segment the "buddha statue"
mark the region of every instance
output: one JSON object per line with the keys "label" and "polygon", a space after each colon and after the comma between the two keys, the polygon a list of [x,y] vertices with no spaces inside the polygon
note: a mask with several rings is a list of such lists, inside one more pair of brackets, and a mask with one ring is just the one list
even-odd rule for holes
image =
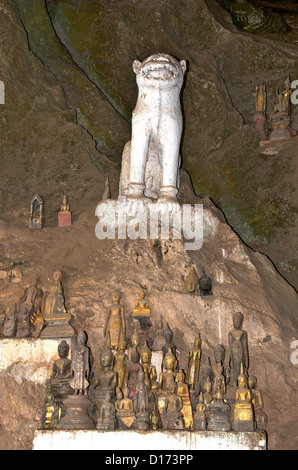
{"label": "buddha statue", "polygon": [[223,374],[223,368],[222,364],[218,361],[213,368],[214,375],[213,384],[213,394],[214,396],[217,391],[219,386],[222,395],[223,397],[226,393],[226,385],[225,378]]}
{"label": "buddha statue", "polygon": [[124,307],[120,304],[121,298],[121,293],[117,290],[112,293],[112,304],[108,310],[108,317],[106,325],[104,332],[104,337],[108,337],[109,345],[110,349],[119,349],[119,345],[120,339],[125,338],[125,328]]}
{"label": "buddha statue", "polygon": [[[107,348],[102,350],[100,354],[100,369],[95,371],[94,376],[93,383],[93,387],[95,398],[101,406],[100,402],[106,400],[107,394],[108,392],[111,400],[115,399],[116,391],[118,384],[118,373],[113,370],[113,366],[114,358],[112,351]],[[96,408],[99,410],[99,407]]]}
{"label": "buddha statue", "polygon": [[118,374],[118,388],[122,389],[124,383],[126,371],[127,362],[128,358],[127,354],[125,353],[126,347],[126,341],[122,337],[119,342],[119,350],[115,353],[114,360],[113,370],[117,372]]}
{"label": "buddha statue", "polygon": [[199,400],[196,409],[193,416],[193,430],[196,431],[206,430],[207,426],[206,413],[206,406],[204,402],[204,397],[202,392],[200,392],[199,396]]}
{"label": "buddha statue", "polygon": [[68,204],[68,201],[66,195],[64,195],[63,198],[63,202],[61,206],[60,212],[67,213],[65,212],[70,212],[70,208]]}
{"label": "buddha statue", "polygon": [[183,415],[181,411],[183,407],[183,402],[181,396],[177,395],[176,391],[177,387],[176,383],[172,383],[170,390],[170,393],[166,396],[165,407],[162,417],[163,428],[169,430],[184,430],[184,422]]}
{"label": "buddha statue", "polygon": [[200,296],[206,296],[213,295],[212,288],[212,282],[210,277],[208,277],[205,271],[205,269],[204,268],[201,276],[198,282],[199,286],[199,290]]}
{"label": "buddha statue", "polygon": [[265,84],[264,86],[263,84],[259,86],[256,86],[255,105],[255,109],[256,113],[262,113],[262,114],[266,112],[266,108],[267,96]]}
{"label": "buddha statue", "polygon": [[125,382],[123,389],[123,393],[119,388],[117,391],[117,400],[115,403],[116,416],[118,421],[119,429],[124,429],[122,430],[130,429],[134,428],[136,419],[135,415],[134,408],[133,400],[129,398],[129,388]]}
{"label": "buddha statue", "polygon": [[[173,335],[172,331],[167,323],[166,329],[164,330],[164,334],[166,341],[166,342],[162,348],[163,355],[163,359],[164,359],[170,347],[172,353],[174,356],[176,360],[176,371],[178,368],[178,363],[176,355],[176,346],[173,342]],[[162,372],[163,370],[163,361],[162,363]]]}
{"label": "buddha statue", "polygon": [[199,378],[200,363],[201,357],[201,338],[199,334],[198,336],[194,342],[194,347],[189,351],[188,356],[188,361],[186,377],[186,383],[191,387],[189,388],[193,389]]}
{"label": "buddha statue", "polygon": [[257,378],[254,376],[249,376],[248,381],[248,385],[253,395],[252,404],[253,404],[255,421],[256,423],[256,428],[262,430],[266,428],[267,426],[267,416],[264,412],[263,410],[263,406],[264,406],[262,393],[257,387]]}
{"label": "buddha statue", "polygon": [[72,317],[67,312],[65,306],[65,300],[61,280],[62,282],[62,275],[61,271],[55,271],[53,275],[53,281],[43,297],[42,307],[41,311],[46,324],[45,328],[41,331],[40,338],[59,338],[72,337],[76,334],[69,323]]}
{"label": "buddha statue", "polygon": [[188,275],[186,276],[184,284],[184,293],[190,294],[194,296],[195,295],[197,294],[198,283],[199,279],[197,275],[196,271],[194,267],[192,267]]}
{"label": "buddha statue", "polygon": [[77,337],[77,343],[74,349],[71,365],[71,373],[72,377],[69,383],[74,390],[76,395],[85,395],[86,391],[89,386],[89,382],[88,380],[90,371],[89,362],[89,347],[86,346],[87,337],[85,332],[81,331]]}
{"label": "buddha statue", "polygon": [[133,310],[133,316],[145,315],[146,316],[150,315],[151,311],[150,309],[149,302],[146,298],[146,295],[145,290],[141,290],[140,295],[140,297],[136,302],[135,308]]}
{"label": "buddha statue", "polygon": [[110,394],[108,390],[106,393],[105,399],[101,404],[97,420],[96,429],[101,430],[108,430],[110,431],[115,429],[115,408],[114,404],[110,400]]}
{"label": "buddha statue", "polygon": [[176,357],[175,357],[172,352],[170,347],[168,351],[163,360],[163,372],[161,372],[159,380],[160,384],[160,392],[162,395],[166,395],[170,393],[172,389],[172,385],[175,384],[176,377],[177,373],[176,371],[177,365],[177,361]]}
{"label": "buddha statue", "polygon": [[130,391],[129,396],[129,398],[133,399],[135,395],[136,391],[136,387],[138,382],[138,374],[140,370],[142,367],[140,363],[139,362],[139,354],[136,348],[135,348],[130,351],[130,356],[127,364],[125,382],[127,382],[127,385]]}
{"label": "buddha statue", "polygon": [[152,389],[156,389],[160,386],[159,385],[157,381],[157,375],[155,366],[151,364],[152,352],[148,346],[146,341],[140,348],[139,350],[141,362],[145,374],[148,374],[150,382],[150,388]]}
{"label": "buddha statue", "polygon": [[131,352],[135,350],[139,353],[140,338],[137,327],[135,327],[132,335],[131,336],[130,345],[128,349],[128,360],[131,360],[130,355],[131,357]]}
{"label": "buddha statue", "polygon": [[60,416],[60,408],[59,404],[55,401],[54,396],[50,393],[48,392],[44,403],[42,411],[41,426],[42,429],[47,429],[56,428],[59,422]]}
{"label": "buddha statue", "polygon": [[15,308],[9,309],[11,308],[7,308],[5,314],[5,318],[2,333],[3,337],[7,337],[12,338],[10,337],[15,337],[16,333],[17,323],[17,313]]}
{"label": "buddha statue", "polygon": [[209,376],[208,375],[204,385],[203,393],[204,403],[207,404],[211,403],[213,398],[212,389],[212,383]]}
{"label": "buddha statue", "polygon": [[183,371],[184,370],[179,370],[176,376],[177,387],[176,391],[177,395],[181,397],[182,398],[183,406],[181,410],[181,412],[183,415],[185,427],[187,429],[193,429],[193,416],[191,404],[190,399],[189,388],[187,384],[185,382],[185,375]]}
{"label": "buddha statue", "polygon": [[152,350],[155,351],[161,351],[163,346],[166,344],[166,338],[165,340],[163,325],[162,317],[161,315],[157,326],[156,335],[152,345]]}
{"label": "buddha statue", "polygon": [[238,386],[236,389],[234,411],[234,431],[244,432],[251,431],[255,431],[254,414],[253,405],[252,403],[253,395],[251,391],[248,387],[248,383],[247,378],[244,372],[243,364],[241,362],[240,373],[238,379]]}
{"label": "buddha statue", "polygon": [[17,303],[19,304],[15,304],[14,308],[16,313],[17,318],[16,327],[16,337],[19,338],[26,338],[31,336],[30,312],[27,305],[22,303]]}
{"label": "buddha statue", "polygon": [[231,369],[231,385],[236,387],[237,383],[238,377],[240,373],[240,367],[242,363],[244,370],[248,370],[248,339],[247,332],[242,329],[243,321],[244,318],[241,312],[237,312],[233,314],[233,323],[234,329],[230,331],[228,335],[229,353],[229,361]]}
{"label": "buddha statue", "polygon": [[231,423],[229,419],[230,412],[230,408],[229,404],[227,404],[223,398],[222,388],[220,383],[218,383],[217,387],[212,399],[211,403],[207,404],[205,408],[208,408],[207,427],[208,430],[217,431],[231,431]]}
{"label": "buddha statue", "polygon": [[149,429],[149,401],[148,390],[146,385],[144,381],[145,373],[141,367],[138,373],[138,382],[136,386],[136,390],[134,398],[134,408],[136,412],[136,428],[140,431],[145,431]]}
{"label": "buddha statue", "polygon": [[67,395],[70,395],[74,392],[70,385],[70,381],[72,376],[72,361],[68,357],[70,347],[67,342],[64,340],[59,343],[58,350],[59,359],[55,360],[53,364],[52,372],[50,380],[51,391],[57,401],[63,400]]}

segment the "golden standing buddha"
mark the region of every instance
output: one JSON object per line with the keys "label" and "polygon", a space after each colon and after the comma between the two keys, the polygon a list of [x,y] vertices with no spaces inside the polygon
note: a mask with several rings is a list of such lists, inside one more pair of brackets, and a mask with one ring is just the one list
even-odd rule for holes
{"label": "golden standing buddha", "polygon": [[108,336],[109,345],[110,349],[119,349],[119,344],[121,339],[125,337],[125,328],[124,307],[120,304],[121,297],[121,293],[117,290],[112,293],[112,304],[108,310],[108,317],[107,322],[104,333],[104,337]]}
{"label": "golden standing buddha", "polygon": [[198,380],[199,376],[200,365],[201,355],[201,340],[200,335],[195,339],[194,344],[194,346],[188,354],[188,363],[186,377],[186,383],[191,387],[189,388],[193,389]]}
{"label": "golden standing buddha", "polygon": [[181,411],[183,415],[184,419],[185,427],[187,429],[193,429],[193,416],[191,404],[190,399],[189,390],[188,386],[185,382],[185,375],[183,371],[184,370],[179,370],[176,377],[177,387],[177,392],[176,390],[177,395],[181,397],[182,398],[183,406]]}

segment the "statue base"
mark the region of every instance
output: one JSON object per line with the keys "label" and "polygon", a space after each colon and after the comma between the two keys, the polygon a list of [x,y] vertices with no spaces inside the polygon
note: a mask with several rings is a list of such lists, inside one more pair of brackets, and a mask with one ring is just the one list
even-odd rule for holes
{"label": "statue base", "polygon": [[212,403],[208,405],[209,417],[207,427],[208,430],[217,431],[231,431],[231,422],[229,421],[230,405],[223,403]]}
{"label": "statue base", "polygon": [[60,212],[62,213],[58,213],[58,226],[61,227],[71,226],[72,223],[71,214],[70,212]]}
{"label": "statue base", "polygon": [[91,417],[87,413],[87,408],[92,404],[86,395],[74,395],[72,396],[68,396],[64,403],[67,408],[65,416],[62,418],[57,427],[57,429],[74,430],[87,430],[95,428],[95,424]]}
{"label": "statue base", "polygon": [[275,128],[271,133],[268,138],[269,141],[284,140],[288,140],[292,138],[291,134],[288,128]]}
{"label": "statue base", "polygon": [[267,450],[267,436],[265,431],[253,432],[236,432],[232,431],[228,432],[210,431],[166,431],[152,430],[145,432],[115,430],[117,431],[79,430],[74,432],[70,431],[54,430],[36,430],[33,442],[33,450],[98,450],[115,452],[115,450],[122,451],[135,450],[163,450],[168,451],[217,450]]}
{"label": "statue base", "polygon": [[45,318],[46,325],[43,329],[40,334],[40,338],[44,339],[57,338],[71,338],[76,335],[75,331],[69,323],[72,317],[70,314],[54,314]]}

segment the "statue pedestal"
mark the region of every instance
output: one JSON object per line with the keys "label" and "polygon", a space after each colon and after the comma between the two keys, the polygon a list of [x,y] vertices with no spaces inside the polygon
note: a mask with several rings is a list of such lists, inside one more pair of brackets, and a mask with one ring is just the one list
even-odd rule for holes
{"label": "statue pedestal", "polygon": [[64,403],[67,408],[65,416],[62,418],[57,427],[58,429],[73,430],[81,429],[87,430],[95,428],[95,424],[91,417],[87,413],[87,409],[91,404],[89,398],[85,395],[74,395],[68,396]]}
{"label": "statue pedestal", "polygon": [[71,338],[75,336],[75,331],[69,323],[72,318],[71,314],[66,314],[55,314],[45,317],[46,327],[41,331],[40,338],[48,339],[51,338],[59,338],[63,339],[67,338]]}
{"label": "statue pedestal", "polygon": [[148,449],[153,450],[183,451],[200,450],[266,450],[267,446],[267,437],[265,431],[251,432],[189,431],[149,431],[145,432],[131,431],[102,431],[94,430],[86,431],[82,430],[72,431],[50,430],[36,430],[33,443],[33,450],[101,450],[114,452],[120,450],[126,451],[131,450],[146,450],[149,464],[150,452]]}
{"label": "statue pedestal", "polygon": [[62,212],[58,213],[58,226],[60,227],[71,226],[72,223],[71,214],[70,212]]}

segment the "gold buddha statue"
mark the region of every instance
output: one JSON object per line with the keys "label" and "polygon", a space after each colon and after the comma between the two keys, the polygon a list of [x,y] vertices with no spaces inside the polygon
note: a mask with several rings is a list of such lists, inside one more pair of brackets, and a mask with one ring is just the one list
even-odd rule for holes
{"label": "gold buddha statue", "polygon": [[151,389],[157,389],[159,385],[157,381],[157,375],[155,366],[151,364],[152,352],[148,346],[146,340],[143,345],[140,347],[139,352],[142,366],[145,374],[148,374],[151,386]]}
{"label": "gold buddha statue", "polygon": [[118,388],[122,389],[124,383],[126,371],[127,362],[128,358],[127,354],[125,353],[126,347],[126,342],[124,338],[121,338],[119,342],[119,348],[117,352],[115,353],[114,360],[113,370],[117,372],[118,374]]}
{"label": "gold buddha statue", "polygon": [[184,284],[184,293],[195,295],[197,294],[198,284],[199,280],[198,276],[194,267],[192,267],[188,275],[186,276]]}
{"label": "gold buddha statue", "polygon": [[125,384],[122,392],[119,388],[117,391],[117,399],[115,405],[116,414],[118,421],[119,425],[119,429],[131,429],[135,423],[135,416],[133,400],[129,396],[130,391],[126,383]]}
{"label": "gold buddha statue", "polygon": [[120,302],[121,300],[121,293],[117,290],[115,290],[112,295],[112,304],[108,310],[108,317],[106,325],[104,332],[104,337],[108,337],[109,345],[110,349],[114,349],[118,350],[120,341],[123,338],[125,338],[125,327],[124,308]]}
{"label": "gold buddha statue", "polygon": [[70,212],[70,208],[68,204],[67,198],[64,194],[63,198],[63,202],[61,206],[60,212],[67,213],[65,212],[69,213]]}
{"label": "gold buddha statue", "polygon": [[193,429],[193,416],[191,404],[190,399],[189,390],[188,386],[185,382],[185,375],[183,371],[184,370],[179,370],[176,376],[177,387],[176,394],[182,398],[183,406],[181,412],[183,414],[185,426],[186,429]]}
{"label": "gold buddha statue", "polygon": [[140,297],[136,302],[135,308],[133,309],[132,313],[133,317],[148,316],[150,316],[151,312],[149,304],[149,301],[145,298],[146,294],[144,288],[140,293]]}
{"label": "gold buddha statue", "polygon": [[194,342],[194,346],[188,354],[188,363],[186,377],[186,383],[191,387],[189,388],[193,389],[198,380],[199,376],[200,365],[201,355],[201,338],[199,334],[198,336]]}
{"label": "gold buddha statue", "polygon": [[246,432],[247,431],[255,431],[254,414],[253,405],[252,403],[253,395],[251,391],[248,387],[248,382],[247,378],[244,374],[242,362],[241,365],[240,374],[238,378],[238,387],[236,390],[234,410],[234,431]]}

